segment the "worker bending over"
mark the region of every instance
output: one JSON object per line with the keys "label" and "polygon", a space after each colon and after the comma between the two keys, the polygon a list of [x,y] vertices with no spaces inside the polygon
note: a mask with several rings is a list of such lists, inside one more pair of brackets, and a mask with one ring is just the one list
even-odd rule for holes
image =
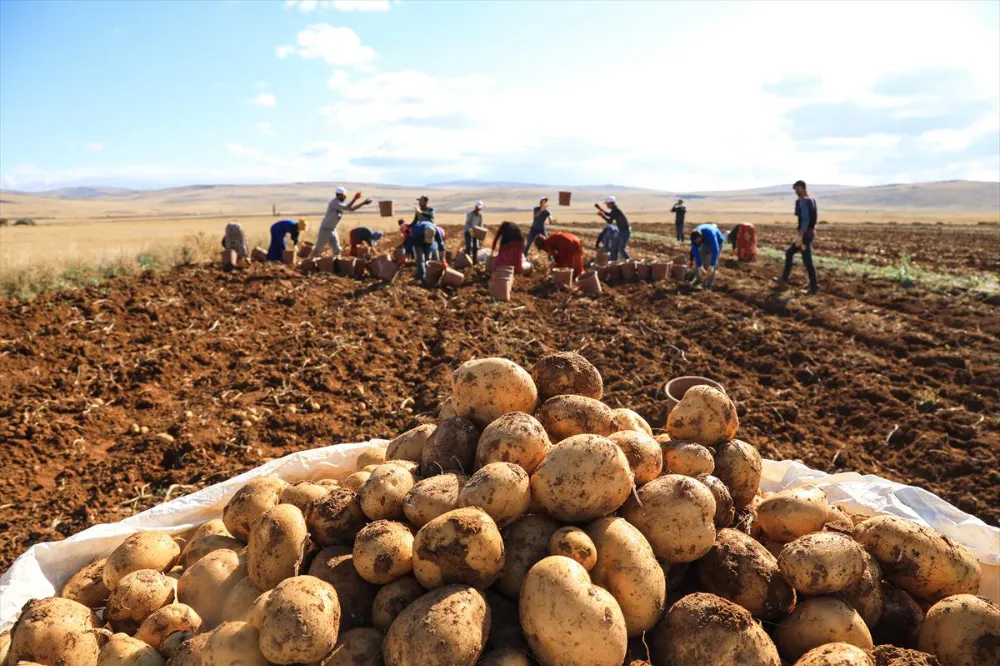
{"label": "worker bending over", "polygon": [[416,276],[418,280],[423,281],[425,277],[426,264],[427,260],[441,260],[445,250],[443,236],[440,229],[429,219],[422,219],[412,224],[407,240],[405,249],[408,254],[412,253],[416,264]]}
{"label": "worker bending over", "polygon": [[379,231],[373,231],[367,227],[361,226],[351,230],[349,235],[350,249],[350,256],[355,257],[359,256],[359,249],[362,245],[366,245],[370,248],[374,249],[383,236],[383,232]]}
{"label": "worker bending over", "polygon": [[245,262],[249,260],[250,253],[248,244],[245,233],[241,225],[237,223],[227,223],[222,242],[222,246],[224,250],[232,250],[236,252],[238,262]]}
{"label": "worker bending over", "polygon": [[618,226],[610,220],[606,220],[606,225],[599,235],[595,247],[596,251],[602,249],[610,254],[613,252],[617,244],[618,234]]}
{"label": "worker bending over", "polygon": [[535,240],[536,246],[551,257],[556,268],[572,268],[576,277],[580,276],[584,271],[583,256],[583,245],[579,238],[572,234],[563,232],[556,232],[547,237],[538,236]]}
{"label": "worker bending over", "polygon": [[492,243],[491,255],[496,252],[499,242],[499,251],[494,262],[494,268],[509,266],[514,269],[515,274],[521,274],[523,270],[523,261],[525,253],[525,242],[523,234],[516,223],[508,221],[504,221],[497,230]]}
{"label": "worker bending over", "polygon": [[327,210],[318,232],[318,238],[308,258],[319,257],[327,244],[329,244],[334,256],[340,256],[341,248],[337,233],[337,229],[344,212],[353,212],[372,202],[369,198],[359,202],[361,192],[356,193],[350,203],[345,203],[347,198],[345,188],[337,187],[335,191],[335,197],[329,202]]}
{"label": "worker bending over", "polygon": [[705,287],[711,288],[717,271],[717,266],[722,248],[725,242],[725,237],[715,224],[707,223],[698,226],[691,234],[691,258],[695,268],[695,273],[692,277],[692,281],[701,281]]}
{"label": "worker bending over", "polygon": [[293,246],[297,245],[300,234],[306,230],[307,224],[304,219],[299,219],[297,222],[293,220],[282,220],[273,224],[270,229],[271,240],[267,255],[268,261],[283,261],[283,252],[286,250],[285,238],[288,234],[291,236]]}

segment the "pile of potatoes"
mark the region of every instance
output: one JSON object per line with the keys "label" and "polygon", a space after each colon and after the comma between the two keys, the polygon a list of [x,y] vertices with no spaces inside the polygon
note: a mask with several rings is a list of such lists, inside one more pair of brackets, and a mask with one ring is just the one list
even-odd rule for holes
{"label": "pile of potatoes", "polygon": [[439,423],[421,425],[360,456],[357,471],[344,479],[288,483],[275,478],[255,478],[233,495],[222,515],[179,539],[160,532],[140,532],[72,577],[58,597],[30,601],[0,646],[1,666],[32,663],[56,666],[250,666],[305,664],[328,666],[620,666],[874,666],[888,663],[877,644],[909,663],[974,666],[1000,663],[1000,608],[976,596],[980,580],[979,564],[962,546],[913,522],[894,517],[855,517],[829,504],[822,490],[808,486],[766,495],[760,492],[761,458],[755,447],[737,438],[737,409],[724,391],[695,386],[669,414],[665,433],[656,435],[638,413],[602,404],[603,384],[599,371],[578,354],[560,353],[541,358],[530,373],[507,359],[469,360],[453,374],[453,396],[442,406]]}

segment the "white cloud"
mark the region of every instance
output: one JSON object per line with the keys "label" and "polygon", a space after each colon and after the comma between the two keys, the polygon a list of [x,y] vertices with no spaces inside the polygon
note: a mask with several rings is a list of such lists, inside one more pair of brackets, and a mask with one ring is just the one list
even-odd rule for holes
{"label": "white cloud", "polygon": [[294,54],[305,59],[321,59],[334,66],[358,66],[370,63],[375,57],[374,49],[361,43],[360,37],[350,28],[333,26],[324,23],[311,25],[297,34],[295,46],[281,46],[276,49],[276,53],[279,58],[286,58]]}
{"label": "white cloud", "polygon": [[275,106],[277,101],[276,96],[271,93],[261,93],[246,100],[248,104],[270,108]]}
{"label": "white cloud", "polygon": [[90,142],[85,144],[85,148],[90,151],[94,151],[94,152],[103,150],[106,146],[101,142]]}
{"label": "white cloud", "polygon": [[261,135],[270,136],[274,134],[274,130],[270,123],[266,122],[260,122],[256,124],[256,128]]}
{"label": "white cloud", "polygon": [[16,181],[9,175],[5,174],[0,179],[0,183],[4,188],[12,189],[16,187]]}
{"label": "white cloud", "polygon": [[284,8],[294,8],[303,13],[309,13],[319,8],[332,8],[339,11],[348,12],[384,12],[390,9],[390,0],[285,0]]}

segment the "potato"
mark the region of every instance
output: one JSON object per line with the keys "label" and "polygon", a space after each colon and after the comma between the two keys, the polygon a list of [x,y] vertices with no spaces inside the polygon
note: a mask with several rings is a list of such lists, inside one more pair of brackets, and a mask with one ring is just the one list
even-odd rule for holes
{"label": "potato", "polygon": [[756,448],[742,440],[734,439],[717,445],[714,463],[716,468],[712,474],[720,479],[727,486],[736,508],[743,508],[749,505],[759,490],[762,467],[762,459]]}
{"label": "potato", "polygon": [[305,519],[298,507],[288,504],[279,504],[260,515],[251,528],[247,552],[247,574],[261,590],[271,589],[284,579],[297,575],[309,537]]}
{"label": "potato", "polygon": [[415,483],[415,478],[411,473],[399,466],[383,464],[376,466],[369,477],[357,492],[359,503],[364,514],[371,520],[394,520],[403,518],[403,511],[404,499]]}
{"label": "potato", "polygon": [[945,597],[960,594],[977,594],[981,578],[980,565],[973,555],[963,546],[932,530],[905,519],[893,516],[877,516],[861,522],[855,529],[854,536],[879,562],[886,580],[921,600],[935,602]]}
{"label": "potato", "polygon": [[622,518],[609,517],[597,520],[587,526],[587,532],[597,549],[597,561],[591,572],[593,582],[610,592],[620,607],[629,637],[639,636],[653,627],[663,614],[666,594],[665,576],[648,542],[637,529]]}
{"label": "potato", "polygon": [[716,509],[714,497],[705,485],[688,476],[670,474],[657,478],[637,490],[638,501],[634,496],[627,502],[621,514],[627,520],[639,529],[649,542],[657,556],[669,563],[691,562],[705,555],[714,545],[716,534],[714,519]]}
{"label": "potato", "polygon": [[367,481],[370,476],[370,472],[366,471],[359,471],[348,476],[342,483],[343,488],[356,492]]}
{"label": "potato", "polygon": [[356,469],[361,469],[370,465],[382,465],[386,460],[387,447],[372,447],[362,452],[359,456],[356,465]]}
{"label": "potato", "polygon": [[433,424],[422,424],[398,436],[387,445],[386,454],[386,460],[404,460],[420,462],[422,458],[422,451],[437,426]]}
{"label": "potato", "polygon": [[441,423],[430,437],[422,452],[420,469],[422,476],[428,477],[448,471],[457,471],[467,474],[472,471],[480,431],[471,420],[461,417],[455,417]]}
{"label": "potato", "polygon": [[148,531],[134,533],[128,537],[116,548],[106,560],[103,572],[103,581],[109,591],[113,591],[121,578],[130,573],[140,570],[153,570],[161,572],[168,572],[177,561],[180,553],[180,548],[169,534],[159,531]]}
{"label": "potato", "polygon": [[490,625],[489,608],[481,592],[466,585],[449,585],[425,594],[411,604],[398,616],[389,629],[383,644],[383,658],[386,666],[474,666],[486,643]]}
{"label": "potato", "polygon": [[883,582],[881,586],[882,604],[882,611],[878,622],[871,633],[876,644],[890,643],[894,645],[905,647],[916,647],[920,628],[925,618],[925,613],[919,604],[907,593],[889,584]]}
{"label": "potato", "polygon": [[705,591],[720,596],[745,608],[756,618],[772,622],[791,611],[795,603],[795,592],[782,576],[775,558],[761,544],[742,532],[732,529],[722,529],[710,551],[694,565],[700,582]]}
{"label": "potato", "polygon": [[333,651],[321,662],[320,666],[382,666],[383,662],[381,656],[384,637],[382,632],[369,626],[350,630],[342,633]]}
{"label": "potato", "polygon": [[511,463],[498,462],[486,465],[473,474],[459,492],[458,501],[459,507],[478,507],[487,513],[499,527],[504,527],[520,517],[526,512],[531,501],[529,476],[521,467]]}
{"label": "potato", "polygon": [[178,601],[193,608],[201,618],[206,628],[215,627],[222,619],[223,605],[232,590],[247,575],[245,558],[234,551],[225,549],[212,552],[201,559],[183,573],[177,584],[177,593]]}
{"label": "potato", "polygon": [[317,663],[333,650],[339,634],[341,610],[337,594],[331,585],[317,578],[305,575],[285,579],[276,585],[267,599],[259,632],[259,646],[261,654],[270,662],[276,664]]}
{"label": "potato", "polygon": [[800,593],[812,596],[831,594],[840,592],[860,581],[866,569],[864,549],[850,537],[830,532],[819,532],[799,537],[785,546],[777,559],[782,575]]}
{"label": "potato", "polygon": [[222,622],[247,621],[247,617],[255,602],[262,592],[248,576],[239,580],[231,589],[225,597],[221,612]]}
{"label": "potato", "polygon": [[824,531],[832,531],[837,532],[851,536],[853,535],[854,524],[849,515],[845,510],[837,506],[830,505],[828,512],[827,520],[824,526]]}
{"label": "potato", "polygon": [[517,599],[525,576],[532,566],[548,555],[549,543],[553,535],[561,526],[548,516],[531,514],[523,517],[504,530],[503,539],[505,554],[504,566],[495,586],[500,593],[511,599]]}
{"label": "potato", "polygon": [[542,357],[532,369],[532,377],[537,387],[539,398],[543,401],[555,396],[573,394],[599,400],[603,397],[603,380],[596,368],[581,355],[571,352],[561,352]]}
{"label": "potato", "polygon": [[268,662],[259,649],[259,632],[257,628],[245,622],[231,622],[220,625],[209,636],[202,650],[202,666],[268,666]]}
{"label": "potato", "polygon": [[837,642],[815,648],[806,653],[801,659],[795,662],[795,666],[874,666],[874,663],[866,651],[847,643]]}
{"label": "potato", "polygon": [[552,441],[559,442],[576,435],[587,434],[607,436],[617,431],[614,421],[614,415],[611,409],[597,400],[577,395],[559,395],[545,401],[536,413],[536,417],[548,434]]}
{"label": "potato", "polygon": [[161,644],[159,651],[164,658],[169,661],[181,651],[181,646],[186,642],[193,638],[194,634],[188,631],[174,631],[164,638]]}
{"label": "potato", "polygon": [[289,484],[282,492],[279,498],[279,504],[291,504],[297,507],[305,514],[310,504],[314,501],[322,498],[329,492],[330,488],[315,482],[307,481],[300,481]]}
{"label": "potato", "polygon": [[647,421],[637,413],[632,410],[625,408],[613,409],[615,424],[619,431],[636,431],[641,432],[651,437],[653,436],[653,432]]}
{"label": "potato", "polygon": [[241,550],[244,546],[242,542],[230,536],[220,535],[206,535],[194,539],[188,543],[181,555],[181,562],[184,568],[188,568],[207,554],[216,550],[223,549],[227,549],[237,551]]}
{"label": "potato", "polygon": [[360,472],[366,472],[370,473],[374,471],[378,466],[377,464],[370,464],[358,470]]}
{"label": "potato", "polygon": [[626,457],[620,448],[607,438],[596,435],[576,435],[554,445],[531,476],[531,494],[550,516],[566,522],[581,522],[604,516],[616,510],[626,501],[633,488],[633,476]]}
{"label": "potato", "polygon": [[382,587],[375,596],[371,609],[372,623],[375,628],[386,632],[398,615],[414,601],[426,593],[426,589],[412,576],[404,576]]}
{"label": "potato", "polygon": [[549,554],[568,557],[584,567],[587,571],[591,571],[597,562],[597,549],[595,543],[585,531],[576,527],[568,526],[561,528],[554,532],[549,542]]}
{"label": "potato", "polygon": [[841,642],[848,643],[864,650],[872,650],[873,644],[870,633],[859,614],[844,601],[831,597],[815,597],[800,601],[791,613],[781,620],[775,634],[775,641],[782,656],[790,660],[796,660],[810,650],[828,643]]}
{"label": "potato", "polygon": [[714,518],[714,522],[717,529],[721,529],[732,525],[735,519],[735,510],[731,496],[726,486],[721,480],[714,476],[705,474],[694,477],[700,482],[704,484],[712,493],[716,503],[716,512]]}
{"label": "potato", "polygon": [[259,630],[263,623],[264,611],[268,599],[273,590],[273,589],[261,593],[253,603],[246,614],[246,622]]}
{"label": "potato", "polygon": [[96,662],[97,666],[163,666],[165,662],[162,656],[152,647],[143,641],[123,633],[115,633],[109,637],[99,654]]}
{"label": "potato", "polygon": [[405,496],[403,504],[403,512],[407,520],[418,528],[424,525],[431,520],[453,509],[459,508],[458,503],[459,491],[467,480],[466,476],[462,474],[449,472],[418,481]]}
{"label": "potato", "polygon": [[871,631],[878,625],[883,609],[882,578],[881,568],[873,557],[863,550],[863,558],[865,562],[865,568],[862,577],[854,584],[841,591],[837,596],[856,609]]}
{"label": "potato", "polygon": [[478,666],[531,666],[532,662],[524,652],[511,648],[504,648],[497,650],[492,650],[485,654],[477,663]]}
{"label": "potato", "polygon": [[780,658],[772,640],[746,609],[715,595],[702,593],[695,593],[684,597],[672,605],[652,632],[652,666],[780,666]]}
{"label": "potato", "polygon": [[878,645],[869,653],[876,666],[942,666],[940,662],[933,655],[910,649],[901,648],[891,645]]}
{"label": "potato", "polygon": [[452,398],[448,397],[439,404],[438,415],[437,419],[438,423],[442,422],[450,418],[458,416],[458,414],[454,407]]}
{"label": "potato", "polygon": [[980,666],[1000,663],[1000,607],[984,598],[969,594],[958,594],[947,597],[938,602],[928,610],[918,636],[918,649],[935,655],[945,666]]}
{"label": "potato", "polygon": [[640,486],[660,476],[663,468],[663,459],[661,447],[652,437],[644,432],[632,429],[616,432],[610,435],[609,439],[622,449],[633,473],[635,484]]}
{"label": "potato", "polygon": [[275,477],[258,477],[250,481],[236,492],[226,505],[223,511],[223,520],[231,535],[246,543],[249,538],[251,527],[258,517],[267,510],[279,504],[281,495],[288,484],[284,481]]}
{"label": "potato", "polygon": [[377,520],[364,527],[358,534],[353,547],[353,561],[358,574],[365,580],[374,584],[386,584],[413,571],[415,564],[415,546],[413,533],[409,527],[403,523],[386,520]]}
{"label": "potato", "polygon": [[60,596],[76,601],[90,608],[103,607],[109,596],[110,592],[103,580],[103,575],[106,559],[98,559],[83,567],[69,579],[63,587]]}
{"label": "potato", "polygon": [[504,565],[504,544],[496,524],[488,514],[478,508],[459,508],[432,520],[420,529],[413,541],[413,571],[416,578],[425,588],[432,589],[452,583],[460,583],[483,589],[494,583]]}
{"label": "potato", "polygon": [[314,542],[321,546],[332,546],[337,545],[352,546],[358,531],[368,522],[361,508],[359,499],[355,491],[344,487],[331,489],[325,497],[312,503],[305,514],[309,534]]}
{"label": "potato", "polygon": [[109,598],[104,614],[115,631],[133,634],[151,613],[176,600],[175,588],[169,578],[161,572],[149,569],[142,569],[128,574],[121,578]]}
{"label": "potato", "polygon": [[[182,642],[178,648],[169,656],[169,662],[170,666],[201,666],[202,662],[202,655],[208,639],[211,635],[211,632],[198,634]],[[171,637],[168,637],[164,645],[169,644]]]}
{"label": "potato", "polygon": [[419,475],[420,463],[406,460],[387,460],[384,464],[399,466],[413,474],[415,478],[420,478]]}
{"label": "potato", "polygon": [[671,439],[658,442],[661,448],[663,460],[663,473],[680,474],[693,477],[705,474],[711,474],[714,470],[714,461],[711,451],[707,448],[697,443],[689,441]]}
{"label": "potato", "polygon": [[667,421],[667,432],[673,440],[688,440],[706,446],[713,446],[732,439],[738,430],[739,420],[734,403],[725,392],[707,385],[696,385],[686,391],[681,401],[670,411]]}
{"label": "potato", "polygon": [[189,538],[189,542],[203,536],[213,535],[232,536],[222,519],[212,519],[203,523],[196,528]]}
{"label": "potato", "polygon": [[485,358],[465,362],[453,374],[452,389],[452,404],[457,414],[473,421],[479,428],[483,428],[500,416],[512,412],[533,413],[538,402],[538,393],[532,377],[522,368],[511,361],[501,358]]}
{"label": "potato", "polygon": [[181,603],[171,603],[160,608],[152,613],[143,621],[135,635],[136,638],[144,642],[160,652],[164,638],[175,632],[189,632],[193,634],[197,633],[201,630],[202,622],[200,617],[191,607]]}
{"label": "potato", "polygon": [[91,610],[79,602],[57,597],[33,599],[25,604],[17,621],[11,630],[7,661],[11,666],[29,661],[48,666],[93,666],[101,649],[97,634],[92,631],[100,626],[96,617]]}
{"label": "potato", "polygon": [[340,625],[342,631],[371,625],[372,617],[372,607],[378,588],[361,577],[355,568],[352,549],[336,546],[323,549],[314,557],[307,574],[331,584],[337,592],[342,612]]}
{"label": "potato", "polygon": [[328,489],[341,487],[341,481],[334,479],[321,479],[314,482],[316,484]]}
{"label": "potato", "polygon": [[827,519],[829,506],[822,490],[814,486],[808,485],[797,488],[777,492],[764,499],[757,508],[757,519],[763,531],[770,540],[786,543],[805,535],[821,531]]}
{"label": "potato", "polygon": [[493,462],[506,462],[518,465],[530,475],[542,460],[551,445],[549,437],[539,421],[532,416],[522,412],[511,412],[496,419],[484,429],[478,441],[474,463],[476,469]]}

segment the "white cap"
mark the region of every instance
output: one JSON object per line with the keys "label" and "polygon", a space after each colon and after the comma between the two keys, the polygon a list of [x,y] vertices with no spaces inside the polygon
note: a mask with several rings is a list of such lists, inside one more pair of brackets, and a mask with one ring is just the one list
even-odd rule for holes
{"label": "white cap", "polygon": [[480,208],[484,207],[483,201],[476,201],[475,204],[476,207],[480,207]]}
{"label": "white cap", "polygon": [[604,199],[604,203],[616,203],[616,200],[614,196],[609,196]]}
{"label": "white cap", "polygon": [[342,187],[337,187],[335,193],[339,195],[342,194],[346,194],[346,189]]}

